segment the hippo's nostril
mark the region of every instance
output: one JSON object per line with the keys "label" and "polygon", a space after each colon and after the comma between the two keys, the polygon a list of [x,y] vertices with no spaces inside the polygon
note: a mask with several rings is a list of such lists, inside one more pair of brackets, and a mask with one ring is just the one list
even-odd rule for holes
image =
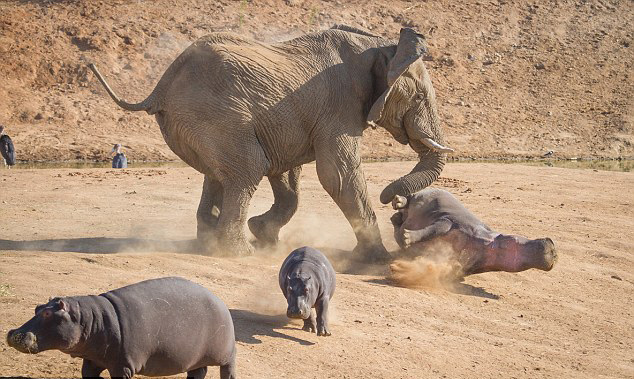
{"label": "hippo's nostril", "polygon": [[292,318],[301,318],[301,312],[298,310],[294,310],[288,309],[287,312],[287,317]]}

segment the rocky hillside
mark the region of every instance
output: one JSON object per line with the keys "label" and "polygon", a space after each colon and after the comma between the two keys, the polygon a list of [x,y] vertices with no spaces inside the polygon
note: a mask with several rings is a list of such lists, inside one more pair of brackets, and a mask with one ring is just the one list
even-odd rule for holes
{"label": "rocky hillside", "polygon": [[[196,38],[215,31],[231,31],[266,41],[282,40],[340,23],[361,27],[395,39],[401,26],[414,27],[427,36],[434,61],[428,62],[449,142],[461,157],[537,157],[552,149],[555,157],[625,157],[634,155],[634,137],[632,131],[634,88],[632,74],[634,27],[634,1],[598,0],[532,1],[484,0],[459,2],[448,0],[427,1],[263,0],[222,1],[52,0],[44,1],[24,0],[0,2],[0,124],[6,125],[17,146],[20,160],[40,160],[105,159],[113,143],[122,142],[132,160],[160,160],[176,158],[164,143],[154,119],[143,113],[128,113],[117,108],[84,65],[94,60],[122,97],[134,102],[146,97],[171,61]],[[366,132],[364,156],[376,159],[410,157],[412,153],[380,131]]]}

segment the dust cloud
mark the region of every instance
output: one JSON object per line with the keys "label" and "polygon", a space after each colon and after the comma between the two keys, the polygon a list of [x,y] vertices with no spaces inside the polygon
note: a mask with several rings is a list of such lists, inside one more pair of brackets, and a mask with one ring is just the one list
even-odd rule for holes
{"label": "dust cloud", "polygon": [[455,260],[455,255],[450,245],[442,243],[437,243],[430,246],[425,246],[425,256],[419,256],[411,260],[400,259],[393,262],[390,266],[390,274],[387,278],[399,286],[410,288],[429,288],[452,289],[457,281],[459,281],[464,275],[462,264]]}

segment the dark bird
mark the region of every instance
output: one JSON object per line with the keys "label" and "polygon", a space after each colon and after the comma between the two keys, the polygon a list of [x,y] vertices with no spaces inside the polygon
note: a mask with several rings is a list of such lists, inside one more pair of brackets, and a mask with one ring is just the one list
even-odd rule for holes
{"label": "dark bird", "polygon": [[8,135],[4,134],[4,127],[0,126],[0,153],[4,159],[5,164],[9,166],[9,167],[15,165],[16,161],[16,157],[15,150],[13,143],[11,139]]}

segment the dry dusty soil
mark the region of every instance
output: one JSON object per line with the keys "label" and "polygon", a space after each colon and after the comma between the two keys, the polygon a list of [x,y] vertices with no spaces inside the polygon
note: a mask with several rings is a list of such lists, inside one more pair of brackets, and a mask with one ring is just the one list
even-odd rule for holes
{"label": "dry dusty soil", "polygon": [[[238,344],[238,366],[240,378],[442,378],[622,378],[634,376],[634,264],[633,173],[488,164],[449,164],[436,184],[455,193],[471,210],[498,231],[554,239],[560,259],[551,272],[532,270],[520,273],[487,273],[466,278],[463,282],[445,286],[410,288],[397,287],[387,280],[388,267],[359,264],[350,254],[355,239],[345,219],[319,184],[313,166],[304,169],[300,210],[283,232],[278,250],[258,250],[253,257],[232,258],[195,254],[188,244],[195,235],[195,211],[203,177],[188,168],[110,170],[106,169],[0,170],[0,207],[3,221],[0,231],[0,334],[20,325],[32,316],[34,306],[58,295],[95,294],[149,278],[178,275],[204,285],[225,301],[233,314]],[[285,303],[276,281],[279,265],[289,250],[306,244],[322,249],[332,260],[338,273],[330,337],[321,337],[302,331],[299,324],[284,317]],[[19,354],[0,339],[0,377],[77,377],[81,361],[54,351],[33,355]],[[365,164],[366,177],[387,248],[396,251],[389,221],[392,210],[375,200],[385,183],[412,168],[413,162]],[[273,196],[265,180],[251,204],[250,215],[269,208]],[[214,368],[207,377],[218,378]]]}

